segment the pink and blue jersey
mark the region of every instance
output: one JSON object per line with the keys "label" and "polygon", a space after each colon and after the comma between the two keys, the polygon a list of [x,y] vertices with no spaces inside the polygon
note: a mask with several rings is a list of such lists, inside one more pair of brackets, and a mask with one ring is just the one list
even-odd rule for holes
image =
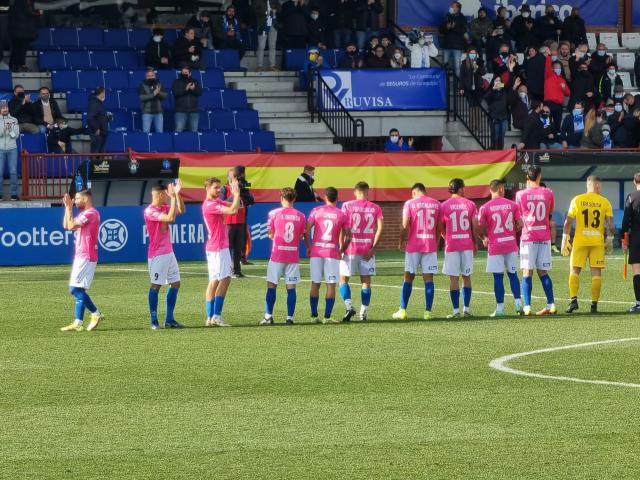
{"label": "pink and blue jersey", "polygon": [[476,215],[477,208],[474,202],[465,198],[459,197],[452,197],[442,203],[441,210],[441,220],[444,224],[445,228],[445,252],[455,252],[475,249],[473,232],[472,220]]}
{"label": "pink and blue jersey", "polygon": [[538,242],[549,241],[551,237],[549,218],[553,211],[555,202],[553,192],[549,189],[545,187],[533,187],[517,192],[515,201],[518,206],[524,224],[521,239],[522,242]]}
{"label": "pink and blue jersey", "polygon": [[409,220],[409,231],[407,239],[406,248],[406,253],[428,253],[437,252],[438,247],[437,230],[437,225],[440,219],[441,204],[436,200],[426,196],[422,196],[405,202],[402,215]]}
{"label": "pink and blue jersey", "polygon": [[518,247],[516,239],[516,222],[521,218],[519,210],[515,202],[504,198],[495,198],[486,203],[480,208],[478,216],[479,225],[486,228],[487,232],[488,246],[488,251],[489,255],[501,255],[518,251]]}
{"label": "pink and blue jersey", "polygon": [[347,249],[346,254],[351,255],[367,255],[372,248],[378,220],[383,219],[382,209],[379,206],[367,200],[353,200],[343,203],[342,210],[348,218],[348,227],[351,231],[352,235],[352,239]]}
{"label": "pink and blue jersey", "polygon": [[310,257],[314,257],[340,259],[340,235],[342,230],[346,227],[347,221],[347,217],[345,213],[337,207],[329,205],[324,205],[313,209],[309,215],[309,222],[312,222],[313,228],[313,239],[311,245],[311,252]]}
{"label": "pink and blue jersey", "polygon": [[282,263],[299,263],[299,253],[300,241],[306,230],[306,220],[304,214],[293,208],[288,208],[282,207],[270,211],[268,215],[268,230],[273,234],[272,243],[271,261]]}
{"label": "pink and blue jersey", "polygon": [[149,241],[148,252],[148,258],[153,258],[157,256],[167,254],[173,252],[173,250],[170,233],[169,224],[165,222],[160,221],[160,216],[169,212],[171,206],[167,205],[155,206],[151,204],[144,211],[144,219]]}
{"label": "pink and blue jersey", "polygon": [[75,242],[75,258],[80,259],[87,260],[91,262],[97,262],[98,258],[98,238],[100,223],[100,213],[94,208],[89,208],[78,213],[74,220],[74,222],[82,227],[77,231]]}
{"label": "pink and blue jersey", "polygon": [[205,252],[218,252],[229,247],[227,227],[224,221],[224,215],[223,211],[227,203],[219,199],[205,199],[202,206],[203,217],[208,234],[208,238],[205,247]]}

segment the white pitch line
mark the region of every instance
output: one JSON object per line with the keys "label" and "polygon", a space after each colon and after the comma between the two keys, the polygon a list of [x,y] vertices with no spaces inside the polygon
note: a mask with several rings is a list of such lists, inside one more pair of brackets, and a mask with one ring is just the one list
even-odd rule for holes
{"label": "white pitch line", "polygon": [[559,381],[565,381],[577,383],[601,385],[631,388],[640,388],[640,384],[632,383],[603,380],[594,380],[563,376],[557,376],[535,373],[517,369],[506,366],[507,363],[515,359],[545,353],[603,345],[620,343],[640,340],[640,337],[625,338],[591,342],[547,348],[507,355],[493,360],[489,363],[489,367],[502,372],[520,376]]}

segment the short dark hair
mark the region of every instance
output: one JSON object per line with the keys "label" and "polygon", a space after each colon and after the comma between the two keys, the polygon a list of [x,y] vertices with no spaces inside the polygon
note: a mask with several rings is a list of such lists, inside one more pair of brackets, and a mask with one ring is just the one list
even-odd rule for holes
{"label": "short dark hair", "polygon": [[106,91],[104,86],[99,86],[97,87],[96,87],[94,92],[96,96],[101,94]]}
{"label": "short dark hair", "polygon": [[294,189],[290,187],[285,187],[283,188],[282,188],[280,193],[282,198],[287,201],[290,202],[294,202],[296,199],[296,193]]}
{"label": "short dark hair", "polygon": [[541,107],[543,103],[536,99],[532,100],[531,101],[531,110],[534,111]]}
{"label": "short dark hair", "polygon": [[67,122],[67,119],[65,117],[61,116],[59,118],[58,116],[55,120],[56,123],[63,122]]}
{"label": "short dark hair", "polygon": [[542,171],[541,167],[536,165],[529,165],[526,170],[526,174],[527,180],[534,181],[538,180],[540,178]]}
{"label": "short dark hair", "polygon": [[152,191],[155,192],[162,192],[167,190],[167,186],[163,184],[157,184],[152,187]]}
{"label": "short dark hair", "polygon": [[427,192],[426,191],[426,188],[424,184],[420,182],[416,183],[411,187],[412,192],[414,190],[418,190],[423,193]]}
{"label": "short dark hair", "polygon": [[205,188],[208,188],[215,183],[221,184],[222,183],[220,179],[216,177],[209,177],[211,178],[207,178],[204,183]]}
{"label": "short dark hair", "polygon": [[369,189],[370,188],[367,182],[361,181],[357,183],[356,184],[354,188],[357,190],[361,192],[367,192]]}
{"label": "short dark hair", "polygon": [[640,172],[639,172],[635,174],[634,175],[634,183],[639,184],[640,184]]}
{"label": "short dark hair", "polygon": [[157,28],[153,28],[152,33],[153,36],[160,35],[164,36],[164,32],[162,28],[156,27]]}
{"label": "short dark hair", "polygon": [[500,187],[505,185],[505,181],[501,179],[495,179],[491,181],[489,186],[491,191],[495,193],[499,191]]}
{"label": "short dark hair", "polygon": [[561,69],[562,67],[562,63],[558,61],[556,61],[552,63],[552,65],[554,68],[557,64]]}
{"label": "short dark hair", "polygon": [[50,89],[49,88],[45,86],[41,86],[39,89],[39,92],[43,92],[41,91],[45,90],[49,92],[50,92]]}
{"label": "short dark hair", "polygon": [[399,130],[397,128],[393,128],[389,130],[389,135],[390,135],[394,132],[398,133],[399,135]]}
{"label": "short dark hair", "polygon": [[16,84],[14,87],[13,91],[14,91],[19,88],[20,88],[24,89],[23,85],[19,84]]}
{"label": "short dark hair", "polygon": [[334,187],[327,187],[325,190],[325,194],[328,201],[332,203],[336,203],[338,198],[338,190]]}
{"label": "short dark hair", "polygon": [[461,189],[465,187],[465,184],[463,179],[457,178],[453,178],[449,183],[448,190],[450,194],[457,194]]}

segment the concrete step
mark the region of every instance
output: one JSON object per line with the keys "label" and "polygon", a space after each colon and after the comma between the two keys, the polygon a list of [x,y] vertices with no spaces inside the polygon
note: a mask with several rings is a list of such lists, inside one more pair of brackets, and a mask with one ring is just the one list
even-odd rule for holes
{"label": "concrete step", "polygon": [[24,73],[13,73],[12,76],[14,86],[18,84],[23,86],[28,91],[37,91],[42,85],[51,89],[52,87],[50,73],[44,72],[26,72]]}
{"label": "concrete step", "polygon": [[310,116],[308,112],[260,112],[260,118],[262,121],[275,122],[295,122],[309,120]]}
{"label": "concrete step", "polygon": [[281,80],[274,82],[250,81],[246,81],[235,81],[229,82],[229,87],[233,88],[246,90],[248,92],[293,92],[295,87],[296,82]]}
{"label": "concrete step", "polygon": [[310,143],[308,144],[288,144],[279,146],[279,151],[288,152],[343,152],[341,144],[321,145]]}
{"label": "concrete step", "polygon": [[323,123],[300,122],[294,123],[272,123],[270,122],[266,124],[266,129],[273,131],[277,135],[280,133],[288,133],[319,134],[324,134],[329,132],[325,124]]}
{"label": "concrete step", "polygon": [[299,92],[266,92],[264,93],[252,93],[247,95],[248,102],[273,103],[280,103],[284,102],[295,103],[304,103],[306,106],[307,100],[306,94],[300,95],[294,95]]}
{"label": "concrete step", "polygon": [[334,143],[334,139],[332,135],[323,136],[317,135],[283,134],[285,135],[277,135],[275,136],[277,144],[288,145],[312,144],[325,145],[331,145]]}
{"label": "concrete step", "polygon": [[265,102],[262,100],[258,101],[249,103],[250,108],[257,110],[260,114],[261,118],[263,113],[284,112],[307,112],[307,106],[306,102]]}
{"label": "concrete step", "polygon": [[263,71],[261,72],[251,71],[245,72],[225,72],[225,78],[227,81],[254,80],[264,82],[277,82],[281,80],[293,80],[297,78],[296,72],[288,71]]}

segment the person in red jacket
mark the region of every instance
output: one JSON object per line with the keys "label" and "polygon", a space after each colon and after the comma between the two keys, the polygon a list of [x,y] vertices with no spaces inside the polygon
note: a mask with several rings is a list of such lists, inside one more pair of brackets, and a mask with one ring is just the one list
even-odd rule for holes
{"label": "person in red jacket", "polygon": [[549,108],[555,124],[560,126],[562,119],[563,102],[570,96],[571,92],[567,82],[563,74],[563,68],[561,63],[557,61],[552,63],[547,61],[545,69],[544,96],[544,102]]}

